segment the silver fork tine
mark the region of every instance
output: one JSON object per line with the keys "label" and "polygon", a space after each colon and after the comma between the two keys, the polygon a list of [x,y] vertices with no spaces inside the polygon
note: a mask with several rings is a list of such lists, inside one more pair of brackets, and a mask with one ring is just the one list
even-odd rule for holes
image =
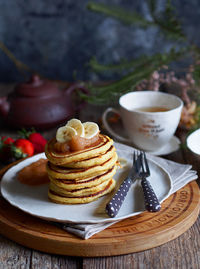
{"label": "silver fork tine", "polygon": [[[135,160],[134,160],[134,163],[137,164],[135,165],[137,171],[139,171],[138,163],[136,161],[138,157],[138,152],[135,153],[135,151],[134,151]],[[136,154],[137,153],[137,154]],[[137,155],[137,156],[136,156]]]}
{"label": "silver fork tine", "polygon": [[144,168],[143,159],[143,154],[145,153],[141,153],[141,164],[142,172],[144,173],[145,172]]}
{"label": "silver fork tine", "polygon": [[133,157],[133,166],[136,160],[136,154],[134,150]]}
{"label": "silver fork tine", "polygon": [[143,151],[143,155],[146,168],[146,172],[150,175],[150,171],[149,166],[147,160],[145,151],[144,153]]}

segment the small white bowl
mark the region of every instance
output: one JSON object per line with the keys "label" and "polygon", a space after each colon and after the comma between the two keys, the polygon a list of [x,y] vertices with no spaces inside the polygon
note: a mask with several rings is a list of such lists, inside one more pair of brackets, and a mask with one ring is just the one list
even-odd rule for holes
{"label": "small white bowl", "polygon": [[187,146],[192,152],[197,154],[200,155],[200,129],[198,129],[192,133],[188,136],[186,141],[187,145]]}

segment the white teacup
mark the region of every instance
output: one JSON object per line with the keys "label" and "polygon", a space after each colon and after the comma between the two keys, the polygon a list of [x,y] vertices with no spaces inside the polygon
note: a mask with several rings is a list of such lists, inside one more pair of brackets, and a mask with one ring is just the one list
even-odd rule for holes
{"label": "white teacup", "polygon": [[[111,107],[107,108],[103,114],[102,118],[104,126],[111,135],[115,138],[123,142],[130,142],[138,148],[144,150],[149,151],[153,151],[157,150],[161,148],[167,144],[174,134],[176,130],[179,123],[182,109],[183,103],[181,99],[174,95],[160,92],[150,91],[137,91],[135,92],[131,92],[122,96],[119,100],[120,111]],[[107,113],[113,112],[119,114],[122,119],[125,129],[128,135],[129,139],[121,136],[112,130],[107,120]]]}

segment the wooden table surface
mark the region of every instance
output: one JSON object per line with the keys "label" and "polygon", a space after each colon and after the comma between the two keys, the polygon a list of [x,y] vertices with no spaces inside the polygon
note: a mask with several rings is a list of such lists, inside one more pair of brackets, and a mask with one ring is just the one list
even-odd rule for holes
{"label": "wooden table surface", "polygon": [[[187,231],[176,239],[158,247],[141,252],[125,255],[109,257],[91,258],[81,258],[46,254],[41,252],[26,248],[0,235],[0,269],[17,268],[40,268],[44,269],[49,268],[55,269],[60,268],[78,269],[82,268],[86,269],[127,269],[132,268],[151,269],[167,269],[171,268],[190,269],[196,269],[200,268],[200,218],[199,216],[194,225]],[[181,149],[176,152],[163,157],[175,161],[181,163],[193,164],[193,169],[197,170],[198,174],[200,173],[200,158],[190,152],[186,149]],[[104,108],[102,107],[96,107],[87,105],[81,113],[75,116],[84,121],[98,121]],[[7,129],[1,121],[0,126],[0,135],[9,135],[16,138],[17,133],[16,131]],[[1,96],[13,89],[7,85],[0,85],[0,94]],[[54,135],[56,129],[53,129],[43,132],[44,136],[48,139]],[[178,132],[179,136],[183,137],[182,132]]]}

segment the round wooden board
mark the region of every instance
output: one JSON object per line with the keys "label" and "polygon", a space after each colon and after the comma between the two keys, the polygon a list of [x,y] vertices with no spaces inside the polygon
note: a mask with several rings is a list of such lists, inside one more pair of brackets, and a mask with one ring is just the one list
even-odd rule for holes
{"label": "round wooden board", "polygon": [[[22,245],[38,250],[49,253],[73,256],[92,257],[118,255],[131,253],[146,250],[163,244],[171,240],[176,238],[190,228],[196,220],[199,213],[200,205],[200,193],[199,188],[196,182],[191,182],[183,188],[172,195],[162,204],[162,210],[157,213],[151,213],[145,212],[142,214],[119,222],[99,233],[87,240],[80,239],[55,226],[48,222],[32,216],[23,212],[12,206],[0,196],[0,230],[1,234]],[[8,168],[7,167],[0,171],[0,178]]]}

